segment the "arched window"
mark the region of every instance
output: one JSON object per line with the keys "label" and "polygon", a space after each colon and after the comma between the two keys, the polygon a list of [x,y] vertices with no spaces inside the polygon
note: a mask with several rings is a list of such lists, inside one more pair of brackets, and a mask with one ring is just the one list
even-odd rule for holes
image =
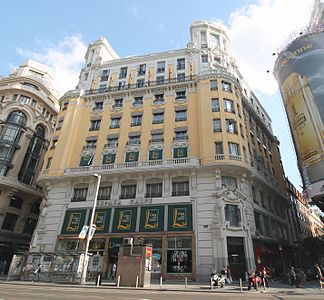
{"label": "arched window", "polygon": [[45,130],[43,126],[37,125],[32,139],[31,140],[26,153],[20,171],[18,175],[18,180],[26,184],[31,185],[35,177],[44,146],[45,142]]}
{"label": "arched window", "polygon": [[7,118],[5,124],[0,132],[0,175],[5,176],[9,168],[12,167],[11,162],[16,150],[19,146],[19,141],[22,133],[22,129],[25,125],[27,120],[25,114],[20,111],[13,111]]}

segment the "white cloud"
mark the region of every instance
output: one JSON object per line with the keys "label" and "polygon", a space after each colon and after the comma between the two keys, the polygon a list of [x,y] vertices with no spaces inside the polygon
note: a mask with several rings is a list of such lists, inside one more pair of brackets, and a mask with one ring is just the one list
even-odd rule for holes
{"label": "white cloud", "polygon": [[84,61],[84,56],[86,52],[87,46],[80,35],[73,35],[71,36],[67,36],[56,45],[51,45],[38,52],[17,48],[17,53],[27,58],[30,58],[45,64],[53,68],[54,74],[54,85],[61,97],[66,91],[76,88],[78,81],[80,70]]}
{"label": "white cloud", "polygon": [[[277,89],[277,84],[272,74],[272,70],[276,57],[272,55],[286,40],[291,33],[307,25],[312,6],[313,0],[305,0],[301,1],[291,0],[260,0],[257,4],[245,6],[238,11],[231,14],[229,25],[229,33],[232,44],[232,51],[238,62],[239,68],[253,89],[266,94],[273,94]],[[269,74],[266,70],[270,70]]]}

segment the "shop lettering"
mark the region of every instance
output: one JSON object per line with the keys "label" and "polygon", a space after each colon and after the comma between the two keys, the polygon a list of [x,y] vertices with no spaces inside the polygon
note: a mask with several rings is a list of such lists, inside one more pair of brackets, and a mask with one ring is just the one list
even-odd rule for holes
{"label": "shop lettering", "polygon": [[307,44],[297,49],[293,52],[290,52],[288,56],[284,58],[280,64],[279,71],[292,59],[296,56],[300,55],[301,54],[305,51],[312,48],[314,46],[311,44]]}

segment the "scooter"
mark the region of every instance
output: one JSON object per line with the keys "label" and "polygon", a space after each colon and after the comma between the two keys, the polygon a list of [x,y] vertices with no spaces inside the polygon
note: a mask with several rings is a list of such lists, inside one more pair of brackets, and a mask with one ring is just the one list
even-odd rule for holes
{"label": "scooter", "polygon": [[220,286],[222,289],[225,285],[225,282],[226,276],[225,276],[221,274],[219,274],[214,270],[213,272],[212,270],[211,277],[211,282],[213,285],[214,286]]}

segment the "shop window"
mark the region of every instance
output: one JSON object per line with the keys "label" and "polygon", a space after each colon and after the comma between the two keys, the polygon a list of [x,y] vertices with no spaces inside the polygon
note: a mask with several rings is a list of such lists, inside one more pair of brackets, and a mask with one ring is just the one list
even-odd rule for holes
{"label": "shop window", "polygon": [[228,222],[230,227],[240,227],[241,225],[241,214],[238,205],[228,204],[226,204],[225,209],[225,221]]}
{"label": "shop window", "polygon": [[168,239],[167,258],[167,273],[192,273],[192,252],[191,247],[192,241],[191,237],[172,237]]}
{"label": "shop window", "polygon": [[153,238],[145,237],[141,237],[138,239],[140,242],[140,243],[152,246],[153,251],[152,252],[152,259],[151,272],[154,273],[161,273],[162,269],[162,239],[160,238]]}

